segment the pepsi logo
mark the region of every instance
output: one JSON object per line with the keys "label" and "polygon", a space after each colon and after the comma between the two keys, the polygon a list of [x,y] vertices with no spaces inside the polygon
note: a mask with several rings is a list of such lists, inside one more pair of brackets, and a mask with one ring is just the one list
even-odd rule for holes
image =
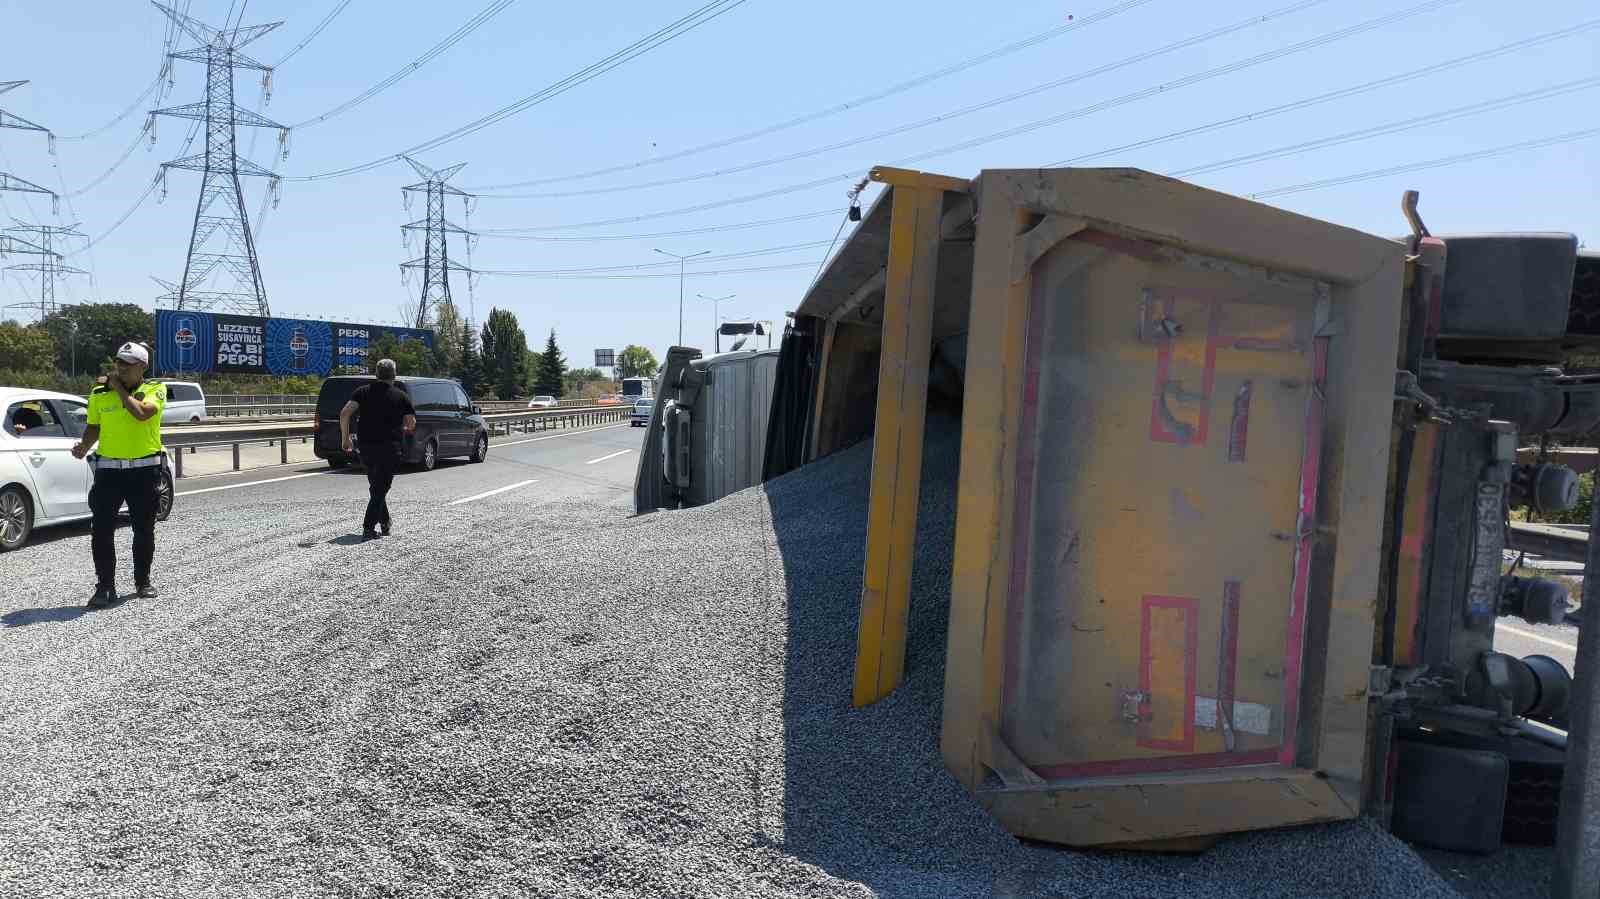
{"label": "pepsi logo", "polygon": [[177,330],[174,335],[174,342],[179,348],[184,349],[192,348],[197,342],[196,336],[192,330],[186,327],[182,327]]}

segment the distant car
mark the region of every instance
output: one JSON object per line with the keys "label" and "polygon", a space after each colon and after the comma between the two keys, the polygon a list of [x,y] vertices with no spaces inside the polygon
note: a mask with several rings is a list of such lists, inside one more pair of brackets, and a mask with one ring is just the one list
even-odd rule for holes
{"label": "distant car", "polygon": [[558,404],[556,398],[552,396],[535,396],[529,402],[527,408],[549,408],[554,407]]}
{"label": "distant car", "polygon": [[648,426],[653,410],[654,402],[653,398],[645,398],[635,401],[630,421],[631,426]]}
{"label": "distant car", "polygon": [[[14,550],[25,544],[34,528],[91,518],[88,496],[94,474],[88,461],[72,458],[71,450],[87,427],[87,404],[81,396],[32,389],[0,387],[0,551]],[[171,464],[163,451],[156,520],[165,521],[170,515],[174,497]]]}
{"label": "distant car", "polygon": [[169,381],[163,380],[167,393],[167,399],[162,416],[162,424],[189,423],[199,423],[207,420],[206,398],[200,385],[193,382]]}
{"label": "distant car", "polygon": [[[474,404],[456,381],[449,379],[402,376],[396,382],[412,399],[417,421],[415,434],[404,439],[402,460],[431,472],[440,458],[465,457],[474,463],[485,461],[489,447],[489,432],[480,407]],[[316,417],[313,422],[315,455],[326,460],[331,468],[340,468],[360,460],[359,436],[353,432],[355,453],[349,456],[343,452],[340,441],[340,411],[358,388],[375,380],[371,375],[330,377],[324,380],[318,397]],[[353,420],[352,432],[358,430]]]}

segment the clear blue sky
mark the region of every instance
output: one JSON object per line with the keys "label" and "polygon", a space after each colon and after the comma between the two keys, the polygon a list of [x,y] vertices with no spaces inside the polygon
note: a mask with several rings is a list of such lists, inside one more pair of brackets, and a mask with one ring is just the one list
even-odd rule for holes
{"label": "clear blue sky", "polygon": [[[1117,1],[976,3],[935,0],[748,1],[710,23],[568,93],[420,157],[434,167],[468,163],[452,183],[468,188],[555,177],[648,159],[818,111],[1122,4]],[[1459,0],[1420,16],[1117,107],[913,163],[911,167],[968,177],[982,168],[1038,166],[1381,78],[1600,17],[1592,1],[1556,0],[1531,6]],[[509,104],[631,43],[696,7],[690,0],[557,4],[518,0],[453,48],[362,106],[294,134],[288,160],[275,159],[276,133],[260,133],[253,158],[291,177],[320,173],[389,156]],[[1409,8],[1411,1],[1329,0],[1243,30],[1097,76],[892,136],[758,169],[680,184],[565,198],[482,198],[469,221],[474,229],[536,228],[639,215],[752,194],[888,163],[1100,103]],[[524,188],[522,193],[608,188],[709,172],[845,141],[1033,87],[1293,4],[1291,0],[1244,0],[1207,4],[1151,0],[1096,23],[915,89],[771,135],[635,171]],[[408,294],[396,265],[407,257],[398,227],[409,219],[399,188],[417,178],[398,160],[356,176],[286,184],[258,244],[273,312],[356,321],[396,320]],[[1591,138],[1502,157],[1282,196],[1266,202],[1382,235],[1404,232],[1397,201],[1403,188],[1421,189],[1424,215],[1433,231],[1560,230],[1600,240],[1600,139]],[[32,81],[0,98],[0,107],[68,136],[104,125],[156,76],[165,18],[146,2],[0,0],[7,35],[0,79]],[[1549,44],[1236,127],[1096,159],[1088,165],[1135,166],[1163,173],[1600,76],[1600,29]],[[277,71],[266,116],[290,124],[322,114],[404,66],[491,2],[352,1],[325,31]],[[1205,186],[1243,194],[1459,154],[1595,127],[1596,87],[1349,143],[1191,177]],[[571,363],[589,364],[594,348],[643,343],[660,355],[676,337],[679,293],[675,266],[642,270],[675,277],[629,280],[557,280],[485,275],[471,299],[480,320],[493,305],[514,310],[535,346],[553,326]],[[200,176],[173,171],[165,204],[150,202],[73,263],[95,274],[63,283],[62,300],[130,300],[150,307],[160,290],[150,277],[180,278]],[[471,261],[485,270],[541,270],[662,263],[652,249],[731,254],[831,239],[841,218],[836,214],[776,225],[687,236],[591,242],[481,239]],[[713,308],[695,294],[738,295],[721,312],[783,321],[814,273],[808,268],[687,278],[686,342],[709,345]],[[544,237],[623,235],[711,227],[834,209],[842,214],[850,178],[723,208],[617,226],[537,232]],[[162,119],[153,151],[142,146],[99,186],[63,205],[60,215],[98,238],[139,198],[160,161],[179,155],[187,122]],[[243,23],[285,22],[245,51],[272,62],[297,45],[340,0],[250,0]],[[58,143],[60,177],[75,190],[103,174],[134,141],[144,117],[138,113],[93,139]],[[43,137],[0,129],[0,169],[59,189]],[[716,269],[818,262],[820,246],[710,263]],[[202,99],[203,66],[178,61],[166,106]],[[228,0],[192,0],[195,17],[219,25]],[[236,79],[239,104],[256,109],[260,83],[246,72]],[[0,294],[11,304],[33,288],[10,274]],[[22,195],[0,193],[6,216],[29,215]],[[262,181],[246,183],[250,215],[261,209]],[[468,285],[458,278],[454,296],[467,308]],[[49,219],[49,203],[33,199],[32,210]],[[458,202],[448,214],[468,226]]]}

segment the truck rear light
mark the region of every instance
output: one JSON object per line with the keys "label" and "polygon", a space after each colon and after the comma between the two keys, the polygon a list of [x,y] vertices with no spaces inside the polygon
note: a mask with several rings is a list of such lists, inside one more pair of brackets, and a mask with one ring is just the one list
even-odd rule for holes
{"label": "truck rear light", "polygon": [[312,427],[313,433],[320,433],[321,425],[320,417],[318,417],[313,419]]}

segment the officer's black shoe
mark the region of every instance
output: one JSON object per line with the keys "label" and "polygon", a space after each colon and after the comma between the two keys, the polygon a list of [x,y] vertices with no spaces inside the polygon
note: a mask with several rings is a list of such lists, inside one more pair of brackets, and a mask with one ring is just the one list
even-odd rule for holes
{"label": "officer's black shoe", "polygon": [[139,598],[148,599],[157,598],[158,592],[152,584],[147,582],[137,587],[136,593]]}
{"label": "officer's black shoe", "polygon": [[391,524],[389,521],[384,521],[379,524],[379,528],[383,536],[390,536]]}
{"label": "officer's black shoe", "polygon": [[376,540],[379,536],[376,531],[369,529],[363,531],[362,537],[364,541]]}
{"label": "officer's black shoe", "polygon": [[96,589],[94,594],[87,603],[87,607],[91,609],[103,609],[108,608],[116,604],[118,600],[118,595],[114,587],[101,586]]}

